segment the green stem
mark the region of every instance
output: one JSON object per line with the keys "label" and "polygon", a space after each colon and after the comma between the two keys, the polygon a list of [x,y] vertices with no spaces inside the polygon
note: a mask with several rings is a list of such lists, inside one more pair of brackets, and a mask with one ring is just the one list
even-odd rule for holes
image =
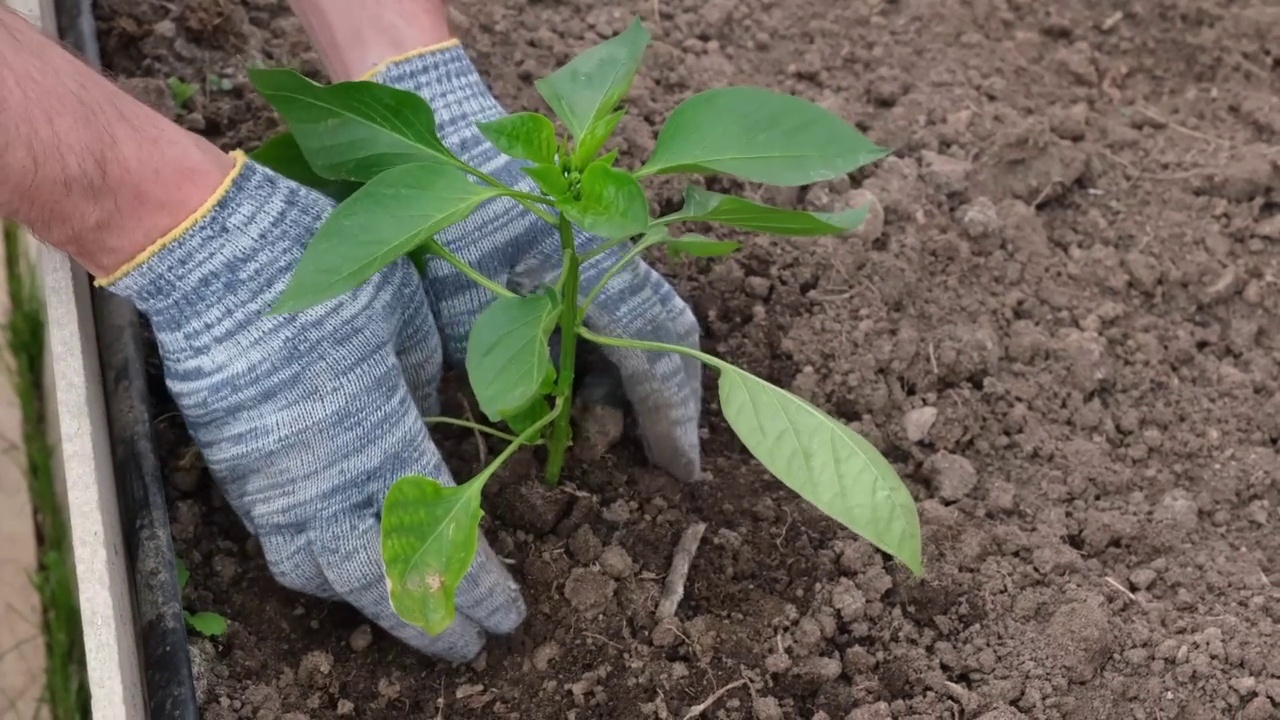
{"label": "green stem", "polygon": [[623,237],[610,240],[602,244],[583,254],[580,258],[581,262],[586,262],[628,241],[630,237]]}
{"label": "green stem", "polygon": [[[481,432],[512,442],[516,442],[520,440],[517,436],[475,422],[447,417],[448,416],[431,416],[422,418],[426,424],[445,424],[457,426]],[[541,443],[541,441],[536,441],[528,444],[536,445]]]}
{"label": "green stem", "polygon": [[717,369],[727,367],[728,363],[703,352],[682,346],[648,341],[616,338],[596,334],[584,327],[580,327],[577,332],[580,337],[590,342],[600,345],[618,347],[627,347],[656,352],[671,352],[685,355],[697,359],[707,365]]}
{"label": "green stem", "polygon": [[433,238],[427,238],[424,242],[423,246],[426,252],[441,258],[478,284],[490,290],[501,297],[516,297],[517,294],[489,279],[449,251]]}
{"label": "green stem", "polygon": [[493,187],[505,191],[505,194],[515,199],[537,216],[549,224],[556,225],[557,221],[556,217],[542,208],[541,205],[554,205],[553,201],[544,197],[516,190],[478,169],[463,162],[459,161],[461,169]]}
{"label": "green stem", "polygon": [[567,417],[571,414],[565,411],[565,398],[558,398],[550,413],[543,417],[524,431],[511,443],[500,452],[483,470],[464,486],[469,489],[473,486],[478,493],[484,485],[503,463],[507,461],[521,446],[536,444],[532,439],[539,435],[547,425],[553,421],[558,421],[562,416]]}
{"label": "green stem", "polygon": [[[576,253],[572,223],[562,214],[558,223],[563,259],[561,296],[561,312],[559,321],[560,337],[560,359],[556,385],[553,393],[559,403],[571,408],[578,333],[578,312],[579,259]],[[571,434],[571,412],[563,412],[555,420],[548,443],[549,452],[546,468],[546,482],[554,486],[559,480]]]}
{"label": "green stem", "polygon": [[647,238],[636,244],[625,254],[621,260],[613,265],[593,288],[582,305],[583,309],[589,308],[604,287],[621,269],[647,249],[661,242],[665,238]]}

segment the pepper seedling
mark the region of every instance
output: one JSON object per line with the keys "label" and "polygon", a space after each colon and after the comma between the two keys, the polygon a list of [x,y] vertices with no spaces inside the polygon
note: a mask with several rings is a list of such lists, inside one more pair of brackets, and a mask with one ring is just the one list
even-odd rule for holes
{"label": "pepper seedling", "polygon": [[[196,632],[207,637],[216,637],[226,634],[228,627],[228,622],[225,617],[217,613],[205,611],[193,613],[184,609],[183,616],[187,627]],[[191,575],[183,560],[179,558],[176,562],[176,570],[179,594],[183,593]]]}
{"label": "pepper seedling", "polygon": [[[840,178],[889,154],[841,118],[804,99],[756,87],[723,87],[696,93],[678,104],[660,130],[651,156],[633,173],[614,166],[618,151],[603,151],[625,112],[623,105],[651,36],[637,20],[622,33],[587,50],[534,85],[562,126],[540,113],[518,112],[477,126],[500,151],[521,161],[539,193],[509,187],[461,160],[440,141],[429,103],[415,94],[366,81],[318,84],[289,69],[253,69],[250,80],[288,125],[253,154],[254,159],[340,201],[309,244],[271,313],[296,312],[340,296],[406,255],[420,267],[432,257],[452,265],[496,296],[470,330],[465,363],[470,384],[485,416],[509,429],[484,428],[510,442],[477,476],[454,488],[423,476],[400,477],[385,497],[380,534],[390,601],[399,616],[434,635],[448,628],[455,618],[454,593],[477,552],[482,486],[522,445],[544,445],[547,482],[559,480],[573,431],[570,422],[577,341],[691,356],[717,371],[720,407],[730,427],[762,465],[804,499],[919,574],[922,570],[920,526],[913,498],[888,461],[866,439],[807,401],[710,354],[683,347],[596,334],[583,325],[584,312],[613,273],[653,247],[700,258],[729,255],[739,244],[671,230],[680,223],[718,223],[742,231],[791,236],[838,236],[860,226],[868,207],[819,214],[775,207],[689,185],[680,211],[652,218],[641,179],[669,175],[724,175],[759,184],[794,187]],[[521,295],[480,274],[433,237],[495,198],[510,198],[558,229],[563,264],[555,285]],[[596,287],[580,287],[580,257],[573,242],[573,225],[604,239],[605,246],[630,248]],[[559,330],[559,364],[553,364],[548,339]]]}

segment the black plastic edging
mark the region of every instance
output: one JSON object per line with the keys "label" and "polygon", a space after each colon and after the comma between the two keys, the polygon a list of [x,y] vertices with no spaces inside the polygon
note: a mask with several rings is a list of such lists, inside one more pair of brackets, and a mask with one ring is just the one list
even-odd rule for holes
{"label": "black plastic edging", "polygon": [[[94,287],[92,298],[118,498],[132,584],[138,648],[143,675],[148,717],[152,720],[198,720],[199,714],[176,574],[176,557],[171,538],[165,493],[166,479],[154,437],[154,407],[148,390],[141,318],[131,302]],[[54,0],[60,39],[97,70],[102,67],[92,0]]]}

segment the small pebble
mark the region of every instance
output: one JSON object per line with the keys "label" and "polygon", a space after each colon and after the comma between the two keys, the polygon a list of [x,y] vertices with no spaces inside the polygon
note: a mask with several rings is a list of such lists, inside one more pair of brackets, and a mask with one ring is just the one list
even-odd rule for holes
{"label": "small pebble", "polygon": [[915,409],[906,413],[903,418],[902,423],[908,439],[911,443],[920,443],[928,434],[938,416],[938,411],[936,407],[927,406]]}
{"label": "small pebble", "polygon": [[1129,579],[1133,589],[1140,591],[1145,590],[1153,584],[1157,577],[1157,573],[1149,568],[1139,568],[1131,573]]}
{"label": "small pebble", "polygon": [[344,699],[340,699],[337,704],[336,714],[339,716],[350,716],[355,714],[355,705],[350,700]]}
{"label": "small pebble", "polygon": [[367,649],[373,643],[373,634],[370,624],[362,624],[353,631],[349,639],[349,645],[354,652],[359,653]]}

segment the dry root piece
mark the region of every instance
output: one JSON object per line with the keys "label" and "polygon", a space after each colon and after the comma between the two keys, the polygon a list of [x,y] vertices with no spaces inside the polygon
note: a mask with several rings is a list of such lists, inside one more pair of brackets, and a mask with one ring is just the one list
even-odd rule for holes
{"label": "dry root piece", "polygon": [[707,525],[699,521],[686,529],[676,547],[674,552],[671,566],[666,578],[663,595],[656,610],[656,618],[659,622],[674,617],[677,608],[684,595],[689,570]]}

